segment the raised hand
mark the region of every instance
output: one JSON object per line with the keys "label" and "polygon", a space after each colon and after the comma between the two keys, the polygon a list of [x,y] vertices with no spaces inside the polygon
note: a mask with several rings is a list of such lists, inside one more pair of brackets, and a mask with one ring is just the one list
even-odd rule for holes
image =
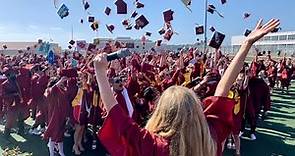
{"label": "raised hand", "polygon": [[255,28],[247,37],[246,40],[250,42],[252,44],[254,43],[273,30],[280,25],[280,23],[279,19],[272,19],[269,21],[264,25],[262,25],[263,20],[261,19],[260,19]]}
{"label": "raised hand", "polygon": [[103,54],[98,54],[93,60],[94,65],[95,69],[95,71],[99,73],[98,71],[106,71],[108,66],[107,58],[106,60],[107,54],[105,53],[101,53]]}

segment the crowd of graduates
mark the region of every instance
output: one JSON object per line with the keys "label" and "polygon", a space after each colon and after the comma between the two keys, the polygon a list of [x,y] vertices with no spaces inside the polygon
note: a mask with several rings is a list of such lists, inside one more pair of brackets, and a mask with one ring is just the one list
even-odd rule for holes
{"label": "crowd of graduates", "polygon": [[[48,144],[49,152],[51,156],[56,152],[64,156],[63,145],[64,136],[73,135],[74,140],[73,151],[76,155],[81,155],[85,150],[86,131],[91,130],[94,150],[98,139],[110,155],[193,155],[197,153],[201,155],[222,155],[225,146],[231,149],[235,149],[235,154],[240,156],[240,137],[244,135],[246,124],[250,127],[250,140],[256,140],[255,131],[258,118],[264,118],[271,107],[270,93],[276,86],[287,93],[293,76],[295,62],[291,58],[283,57],[277,60],[273,60],[270,52],[266,60],[257,55],[252,62],[244,63],[245,58],[253,43],[278,25],[278,20],[273,20],[264,26],[259,23],[255,30],[247,38],[244,45],[233,59],[218,49],[211,53],[194,48],[184,49],[177,51],[150,51],[146,53],[134,53],[130,56],[116,60],[107,63],[105,57],[102,53],[110,53],[121,47],[110,42],[107,48],[81,53],[77,50],[71,53],[55,54],[54,62],[49,62],[46,56],[24,51],[14,56],[0,54],[0,118],[5,124],[4,136],[9,138],[11,132],[16,131],[21,135],[28,133],[32,135],[40,135]],[[31,129],[25,129],[24,121],[30,117],[35,121]],[[202,148],[190,149],[189,144],[201,144]],[[190,122],[191,118],[198,118],[201,122],[196,125]],[[195,99],[191,101],[190,96],[186,95],[188,92],[194,94]],[[180,115],[181,109],[186,109],[187,113]],[[203,134],[190,134],[194,130]],[[175,141],[178,136],[184,142]],[[165,105],[165,103],[179,103],[172,105]],[[106,71],[107,81],[103,78]],[[190,117],[197,113],[199,117]],[[177,119],[181,124],[175,124]],[[187,128],[189,132],[183,132]],[[110,93],[108,83],[111,87]],[[183,99],[188,101],[182,103]],[[201,112],[192,111],[196,109]],[[199,139],[194,137],[200,135]],[[148,131],[143,130],[144,126]],[[191,135],[191,139],[186,137]]]}

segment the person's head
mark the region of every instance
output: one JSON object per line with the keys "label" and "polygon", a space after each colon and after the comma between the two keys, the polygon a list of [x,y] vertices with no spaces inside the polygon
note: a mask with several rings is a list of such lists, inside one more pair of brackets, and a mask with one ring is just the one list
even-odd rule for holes
{"label": "person's head", "polygon": [[171,140],[170,145],[170,156],[189,156],[193,155],[202,156],[211,156],[216,155],[216,151],[215,144],[210,134],[209,128],[203,112],[202,106],[201,102],[192,91],[184,87],[177,86],[173,86],[164,91],[160,98],[156,108],[153,114],[147,124],[146,127],[150,132]]}
{"label": "person's head", "polygon": [[117,77],[116,77],[112,79],[111,82],[113,89],[115,92],[122,91],[124,86],[123,87],[123,82],[121,78]]}

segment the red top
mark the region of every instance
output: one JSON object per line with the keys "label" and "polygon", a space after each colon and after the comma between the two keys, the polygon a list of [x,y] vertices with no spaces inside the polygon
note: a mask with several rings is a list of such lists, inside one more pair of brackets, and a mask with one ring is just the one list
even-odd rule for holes
{"label": "red top", "polygon": [[[152,156],[169,156],[169,140],[151,133],[145,129],[140,128],[132,119],[127,116],[119,105],[117,105],[112,108],[107,117],[101,129],[98,134],[98,136],[101,142],[112,156]],[[222,151],[221,144],[231,132],[233,111],[234,101],[225,97],[210,97],[204,100],[204,113],[208,122],[211,134],[213,138],[217,144],[217,156],[222,156]]]}

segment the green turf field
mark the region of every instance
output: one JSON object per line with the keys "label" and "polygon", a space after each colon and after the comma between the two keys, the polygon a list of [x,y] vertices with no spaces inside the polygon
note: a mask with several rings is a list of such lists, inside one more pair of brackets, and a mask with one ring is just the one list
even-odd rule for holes
{"label": "green turf field", "polygon": [[[258,140],[250,141],[246,136],[242,141],[242,147],[241,151],[243,156],[295,156],[295,87],[292,87],[289,95],[283,94],[279,91],[274,91],[272,98],[272,107],[271,111],[268,116],[264,121],[258,121],[258,128],[256,136]],[[20,136],[14,133],[12,135],[8,140],[3,138],[2,131],[0,134],[0,155],[3,155],[3,151],[8,148],[8,149],[12,149],[18,147],[22,154],[17,154],[19,155],[28,156],[26,155],[40,156],[44,156],[48,155],[47,147],[45,141],[42,141],[40,137],[28,135]],[[71,152],[71,148],[73,143],[71,138],[65,138],[65,154],[68,156],[73,155]],[[98,148],[97,150],[84,153],[85,156],[97,156],[104,155],[104,149]],[[233,151],[225,150],[225,156],[231,156]],[[31,119],[26,122],[29,125],[31,125]],[[0,130],[3,131],[3,125],[0,125]],[[85,144],[89,146],[90,146],[90,143]]]}

